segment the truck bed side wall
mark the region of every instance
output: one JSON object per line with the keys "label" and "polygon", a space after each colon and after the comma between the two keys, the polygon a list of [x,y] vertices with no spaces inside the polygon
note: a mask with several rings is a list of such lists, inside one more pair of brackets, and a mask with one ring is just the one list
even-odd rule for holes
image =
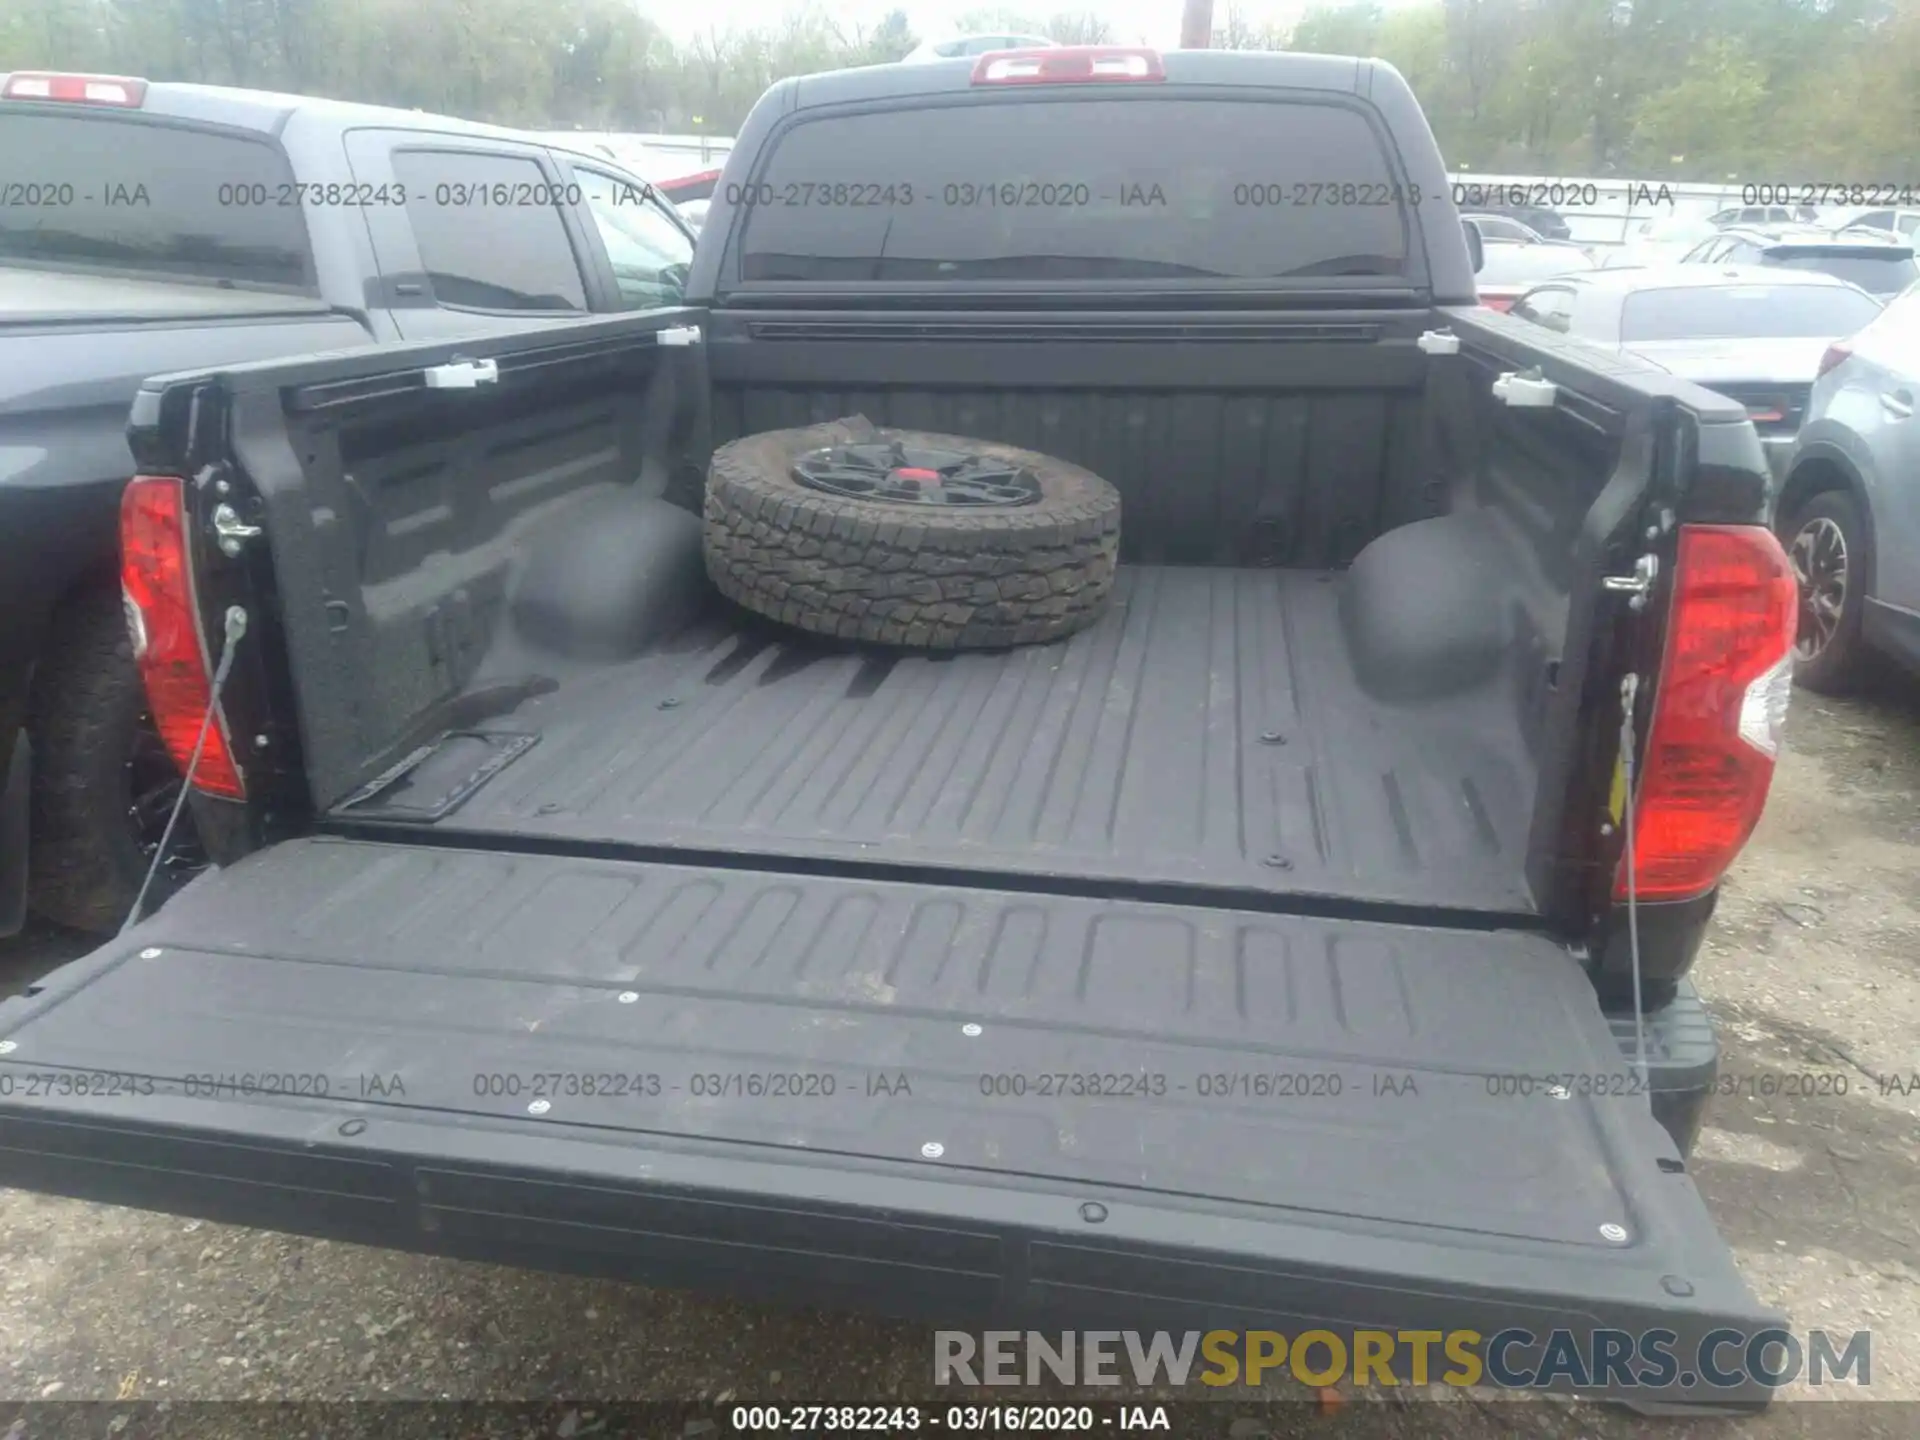
{"label": "truck bed side wall", "polygon": [[[280,597],[310,800],[329,806],[462,715],[456,696],[495,676],[507,602],[532,553],[611,495],[693,508],[710,445],[740,431],[846,413],[1036,445],[1109,473],[1127,500],[1126,559],[1135,562],[1350,569],[1341,594],[1352,664],[1381,705],[1409,705],[1465,687],[1500,686],[1512,708],[1536,798],[1529,874],[1540,909],[1576,930],[1590,920],[1607,866],[1599,823],[1618,720],[1608,689],[1628,662],[1653,674],[1662,605],[1628,624],[1599,590],[1602,575],[1630,567],[1644,510],[1693,473],[1702,416],[1722,421],[1707,394],[1505,318],[1467,310],[1214,317],[771,313],[744,309],[708,314],[703,346],[663,350],[652,333],[689,315],[663,312],[451,347],[423,346],[235,371],[202,409],[231,408],[227,428],[204,419],[184,473],[214,476],[229,432],[235,480],[258,490],[272,548],[231,563],[205,552],[203,600],[213,608],[265,586]],[[1554,408],[1511,410],[1490,396],[1495,375],[1536,365],[1562,387]],[[498,360],[500,382],[472,390],[429,390],[419,367],[477,355]],[[1427,357],[1415,340],[1444,322],[1465,340],[1460,356]]]}

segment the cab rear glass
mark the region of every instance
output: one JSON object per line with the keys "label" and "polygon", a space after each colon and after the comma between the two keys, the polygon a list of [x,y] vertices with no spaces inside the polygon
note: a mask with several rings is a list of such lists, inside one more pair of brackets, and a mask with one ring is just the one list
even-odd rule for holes
{"label": "cab rear glass", "polygon": [[0,212],[0,264],[315,293],[303,203],[283,154],[268,141],[168,124],[136,114],[61,113],[0,108],[0,153],[9,158]]}
{"label": "cab rear glass", "polygon": [[1216,281],[1409,278],[1409,205],[1419,198],[1398,180],[1375,127],[1359,109],[1338,104],[1136,96],[1092,98],[1046,97],[829,116],[801,121],[778,138],[754,181],[723,186],[723,200],[741,206],[739,261],[742,282]]}

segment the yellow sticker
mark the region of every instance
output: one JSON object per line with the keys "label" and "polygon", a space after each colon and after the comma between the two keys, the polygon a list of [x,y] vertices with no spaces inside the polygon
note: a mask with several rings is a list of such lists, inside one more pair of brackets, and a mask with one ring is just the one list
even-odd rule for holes
{"label": "yellow sticker", "polygon": [[1617,757],[1611,785],[1608,806],[1610,818],[1616,826],[1622,821],[1626,791],[1626,782],[1624,757]]}

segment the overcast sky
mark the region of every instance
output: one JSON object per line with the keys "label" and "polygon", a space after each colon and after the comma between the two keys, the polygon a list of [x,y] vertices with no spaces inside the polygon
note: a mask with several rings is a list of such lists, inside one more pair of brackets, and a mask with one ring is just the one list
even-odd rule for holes
{"label": "overcast sky", "polygon": [[[1171,48],[1177,44],[1182,0],[1101,0],[1077,5],[1073,0],[1011,0],[1004,8],[1041,17],[1059,11],[1089,10],[1110,20],[1116,41]],[[643,11],[679,39],[714,26],[722,30],[777,25],[794,7],[794,0],[706,0],[697,6],[672,6],[655,3],[643,3]],[[978,0],[907,0],[903,5],[914,33],[925,39],[951,33],[956,17],[971,10],[994,8],[991,0],[985,6]],[[1239,0],[1238,10],[1254,25],[1268,21],[1290,24],[1312,7],[1311,0]],[[837,16],[871,25],[896,5],[884,0],[840,0],[829,7]],[[1225,18],[1227,0],[1215,0],[1215,25]]]}

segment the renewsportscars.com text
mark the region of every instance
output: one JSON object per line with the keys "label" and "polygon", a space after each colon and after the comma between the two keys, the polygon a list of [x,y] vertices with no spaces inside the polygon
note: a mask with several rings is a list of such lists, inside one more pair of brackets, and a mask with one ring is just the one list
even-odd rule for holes
{"label": "renewsportscars.com text", "polygon": [[1226,1331],[935,1332],[935,1384],[968,1386],[1087,1385],[1259,1386],[1270,1377],[1291,1377],[1308,1386],[1486,1385],[1512,1389],[1579,1387],[1738,1389],[1755,1384],[1775,1389],[1802,1379],[1815,1386],[1844,1381],[1863,1388],[1871,1384],[1871,1332],[1715,1329],[1687,1347],[1672,1330],[1554,1330],[1543,1335],[1516,1327],[1489,1335],[1470,1330],[1357,1330],[1345,1335],[1322,1329],[1291,1335],[1268,1330]]}

